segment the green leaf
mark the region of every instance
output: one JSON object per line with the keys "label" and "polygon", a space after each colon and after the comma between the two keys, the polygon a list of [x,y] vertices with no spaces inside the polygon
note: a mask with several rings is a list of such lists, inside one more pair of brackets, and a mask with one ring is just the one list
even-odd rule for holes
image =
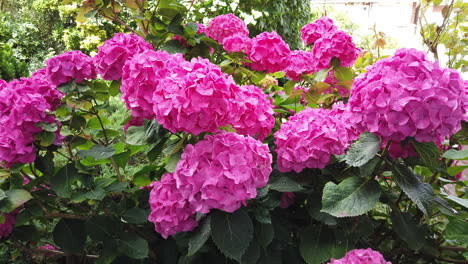
{"label": "green leaf", "polygon": [[240,261],[247,249],[253,237],[253,225],[249,216],[243,209],[235,211],[234,213],[228,213],[219,211],[215,211],[211,216],[211,229],[212,233],[211,236],[214,242],[221,252],[228,257]]}
{"label": "green leaf", "polygon": [[284,90],[286,94],[287,95],[291,95],[292,91],[293,93],[294,88],[297,83],[296,81],[292,80],[289,81],[284,84]]}
{"label": "green leaf", "polygon": [[175,170],[178,162],[181,158],[181,153],[179,152],[170,156],[170,157],[166,165],[165,164],[165,169],[169,172],[173,173]]}
{"label": "green leaf", "polygon": [[323,82],[326,78],[328,76],[329,72],[331,69],[323,69],[318,72],[316,73],[315,74],[313,79],[317,82]]}
{"label": "green leaf", "polygon": [[310,226],[300,234],[301,240],[299,248],[302,256],[305,261],[309,264],[316,264],[324,262],[333,257],[337,259],[343,257],[341,252],[347,250],[343,247],[348,244],[343,242],[336,239],[332,229],[327,228],[323,226]]}
{"label": "green leaf", "polygon": [[456,160],[468,160],[468,149],[458,151],[453,149],[450,149],[444,153],[442,157],[449,159]]}
{"label": "green leaf", "polygon": [[[99,119],[96,117],[92,117],[87,123],[87,128],[98,130],[101,130],[102,128]],[[103,124],[103,126],[107,126],[111,124],[111,121],[108,119],[104,117],[100,117],[101,120]]]}
{"label": "green leaf", "polygon": [[[244,264],[257,264],[261,254],[261,252],[260,248],[258,244],[255,240],[252,240],[249,246],[244,254],[241,259],[241,263]],[[269,264],[272,264],[270,261]]]}
{"label": "green leaf", "polygon": [[115,80],[111,82],[109,89],[109,95],[112,96],[116,96],[120,91],[121,82]]}
{"label": "green leaf", "polygon": [[147,222],[148,217],[149,213],[146,211],[140,208],[136,207],[134,207],[125,212],[122,216],[123,219],[127,222],[133,224],[142,224],[146,222]]}
{"label": "green leaf", "polygon": [[468,199],[460,198],[456,196],[452,195],[448,195],[447,198],[447,199],[452,200],[452,201],[457,203],[468,209]]}
{"label": "green leaf", "polygon": [[418,142],[415,140],[413,140],[412,143],[423,162],[423,164],[434,172],[436,168],[439,163],[440,154],[440,149],[432,142],[426,143],[422,143]]}
{"label": "green leaf", "polygon": [[114,147],[112,146],[94,145],[91,149],[87,150],[81,150],[77,153],[81,158],[90,157],[94,158],[95,160],[104,159],[108,158],[114,155],[116,151]]}
{"label": "green leaf", "polygon": [[129,150],[126,151],[119,154],[114,155],[113,157],[115,161],[120,168],[125,168],[129,160],[131,155],[131,151]]}
{"label": "green leaf", "polygon": [[105,192],[103,188],[97,187],[99,188],[97,188],[86,193],[85,196],[87,199],[94,200],[100,200],[104,199],[105,195]]}
{"label": "green leaf", "polygon": [[447,170],[447,172],[450,176],[454,176],[462,172],[466,169],[468,169],[468,165],[464,165],[462,166],[457,166],[449,167]]}
{"label": "green leaf", "polygon": [[372,209],[373,209],[380,196],[380,185],[373,179],[366,180],[356,176],[346,179],[337,185],[332,182],[328,182],[324,187],[322,199],[322,208],[321,212],[327,213],[336,217],[342,217],[357,216],[363,214]]}
{"label": "green leaf", "polygon": [[187,255],[190,256],[194,255],[206,242],[210,236],[211,234],[211,218],[209,215],[207,218],[203,220],[202,224],[194,230],[189,238],[188,246],[188,251]]}
{"label": "green leaf", "polygon": [[120,248],[123,253],[127,256],[134,259],[143,259],[147,257],[148,255],[148,245],[147,241],[136,234],[134,233],[122,233],[119,239]]}
{"label": "green leaf", "polygon": [[109,216],[100,215],[96,215],[88,219],[86,223],[86,228],[88,235],[89,233],[90,238],[96,241],[101,241],[112,240],[120,230],[121,226],[120,222],[113,218]]}
{"label": "green leaf", "polygon": [[413,219],[411,214],[407,213],[401,213],[394,210],[391,215],[391,218],[393,226],[393,230],[399,235],[401,239],[407,243],[409,247],[415,250],[419,250],[423,247],[425,243],[424,232],[423,228],[417,224],[417,222]]}
{"label": "green leaf", "polygon": [[28,191],[21,189],[13,189],[5,192],[6,198],[2,199],[0,202],[0,211],[8,213],[13,211],[17,208],[31,199],[32,199],[32,197]]}
{"label": "green leaf", "polygon": [[449,223],[447,225],[444,232],[447,239],[453,240],[457,241],[457,244],[461,244],[466,245],[468,244],[468,223],[466,220],[458,219],[451,219]]}
{"label": "green leaf", "polygon": [[359,167],[360,176],[362,177],[366,177],[373,176],[372,174],[380,160],[380,159],[381,158],[376,156],[363,165]]}
{"label": "green leaf", "polygon": [[280,176],[276,178],[270,183],[269,184],[269,189],[274,190],[281,192],[297,192],[303,190],[303,189],[302,185],[298,183],[289,177],[285,175],[280,175]]}
{"label": "green leaf", "polygon": [[164,51],[166,51],[171,54],[180,53],[185,53],[186,49],[180,42],[181,41],[177,40],[173,39],[168,41],[162,45],[160,49]]}
{"label": "green leaf", "polygon": [[75,181],[81,178],[82,176],[78,171],[73,164],[70,163],[65,166],[61,168],[51,180],[51,188],[55,191],[58,196],[65,198],[71,198],[72,185]]}
{"label": "green leaf", "polygon": [[397,162],[393,162],[392,170],[395,181],[397,184],[405,193],[418,207],[424,214],[430,214],[431,210],[431,205],[433,200],[435,196],[431,185],[427,183],[422,182],[410,169],[403,164]]}
{"label": "green leaf", "polygon": [[25,225],[21,226],[16,226],[13,231],[12,236],[14,239],[18,239],[18,240],[30,242],[31,241],[36,241],[40,238],[40,234],[36,227],[32,225]]}
{"label": "green leaf", "polygon": [[350,149],[346,152],[345,160],[348,165],[355,167],[359,167],[365,164],[375,156],[379,152],[381,144],[380,139],[375,135],[371,133],[366,132],[362,133],[359,139],[351,145]]}
{"label": "green leaf", "polygon": [[274,229],[272,224],[257,223],[255,227],[255,232],[258,243],[264,248],[267,248],[269,244],[273,241],[274,235]]}
{"label": "green leaf", "polygon": [[83,251],[86,239],[87,234],[86,233],[85,223],[83,221],[75,219],[65,219],[61,218],[54,228],[53,233],[54,243],[64,251],[72,253],[79,254]]}
{"label": "green leaf", "polygon": [[349,81],[353,79],[353,73],[351,69],[346,67],[339,67],[335,69],[334,70],[334,74],[337,80],[340,81]]}

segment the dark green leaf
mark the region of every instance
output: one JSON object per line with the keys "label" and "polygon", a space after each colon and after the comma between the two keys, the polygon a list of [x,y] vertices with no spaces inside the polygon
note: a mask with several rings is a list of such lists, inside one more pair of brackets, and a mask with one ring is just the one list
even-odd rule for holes
{"label": "dark green leaf", "polygon": [[380,149],[381,142],[379,138],[375,135],[371,133],[366,132],[362,133],[359,139],[351,145],[350,149],[347,152],[345,158],[347,164],[354,167],[359,167],[365,164],[370,160],[377,154]]}
{"label": "dark green leaf", "polygon": [[211,235],[214,242],[221,252],[228,257],[240,261],[247,249],[253,237],[253,225],[249,216],[243,209],[235,211],[234,213],[227,213],[219,211],[215,211],[211,216]]}
{"label": "dark green leaf", "polygon": [[109,240],[113,239],[119,231],[121,226],[118,221],[108,216],[99,215],[93,216],[87,220],[86,225],[87,232],[92,240],[101,241]]}
{"label": "dark green leaf", "polygon": [[83,251],[86,239],[86,230],[84,221],[73,219],[65,219],[61,218],[54,228],[53,233],[54,243],[64,251],[67,252],[78,254]]}
{"label": "dark green leaf", "polygon": [[124,254],[129,257],[135,259],[143,259],[147,257],[148,255],[148,245],[147,241],[136,234],[134,233],[122,233],[119,239],[119,244],[121,245],[121,249]]}
{"label": "dark green leaf", "polygon": [[360,176],[362,177],[366,177],[373,176],[372,174],[380,160],[380,158],[376,156],[363,165],[359,167]]}
{"label": "dark green leaf", "polygon": [[170,156],[169,160],[166,165],[165,168],[167,171],[173,173],[175,170],[178,162],[181,158],[181,153],[179,152]]}
{"label": "dark green leaf", "polygon": [[37,169],[47,176],[52,176],[55,172],[55,166],[53,161],[54,155],[52,152],[49,151],[43,156],[38,155],[34,163],[36,168]]}
{"label": "dark green leaf", "polygon": [[431,185],[427,183],[422,182],[410,169],[403,164],[394,161],[392,168],[393,175],[396,183],[405,193],[418,207],[422,212],[426,214],[430,214],[431,210],[431,206],[434,196],[435,196]]}
{"label": "dark green leaf", "polygon": [[281,174],[280,176],[276,178],[268,185],[270,190],[275,190],[281,192],[297,192],[303,190],[303,187],[298,183],[289,177],[285,175]]}
{"label": "dark green leaf", "polygon": [[146,222],[147,222],[148,214],[149,216],[148,212],[140,208],[135,207],[130,209],[123,214],[122,217],[126,222],[133,224],[142,224]]}
{"label": "dark green leaf", "polygon": [[453,240],[457,241],[457,244],[468,245],[468,223],[466,220],[460,219],[455,219],[455,218],[450,220],[449,224],[446,226],[445,231],[445,235],[447,239]]}
{"label": "dark green leaf", "polygon": [[184,53],[186,50],[187,49],[183,46],[182,45],[179,40],[178,40],[172,39],[174,40],[170,40],[165,43],[164,44],[160,49],[164,51],[166,51],[172,54],[179,53]]}
{"label": "dark green leaf", "polygon": [[78,171],[73,164],[69,163],[58,171],[54,177],[52,178],[51,185],[52,190],[54,190],[58,196],[65,198],[71,198],[72,185],[75,181],[82,177],[82,176]]}
{"label": "dark green leaf", "polygon": [[190,256],[194,255],[206,242],[210,236],[211,234],[211,217],[209,216],[204,220],[203,220],[202,224],[193,231],[189,239],[188,247],[188,251],[187,255]]}
{"label": "dark green leaf", "polygon": [[121,82],[115,80],[111,82],[109,89],[109,95],[112,96],[116,96],[120,91]]}
{"label": "dark green leaf", "polygon": [[5,198],[0,201],[0,211],[9,213],[13,211],[17,208],[31,199],[32,197],[28,191],[21,189],[13,189],[5,192],[6,198]]}
{"label": "dark green leaf", "polygon": [[356,176],[346,179],[337,185],[332,182],[328,182],[324,187],[322,201],[322,212],[325,212],[336,217],[345,217],[361,215],[374,208],[375,204],[378,202],[380,195],[380,185],[373,179],[366,180]]}
{"label": "dark green leaf", "polygon": [[81,158],[90,157],[91,157],[97,160],[101,159],[105,159],[110,157],[114,155],[116,151],[114,147],[112,146],[94,145],[91,149],[87,150],[82,150],[77,153]]}
{"label": "dark green leaf", "polygon": [[86,198],[92,200],[100,200],[104,199],[105,195],[105,192],[103,188],[97,187],[99,188],[97,188],[86,193]]}
{"label": "dark green leaf", "polygon": [[191,37],[195,36],[198,30],[198,24],[193,22],[189,22],[191,23],[187,23],[184,27],[184,31],[187,36]]}
{"label": "dark green leaf", "polygon": [[260,248],[258,244],[255,240],[252,240],[249,246],[246,251],[242,257],[241,262],[243,264],[257,264],[261,254],[261,252]]}
{"label": "dark green leaf", "polygon": [[300,234],[301,239],[300,246],[300,251],[303,258],[307,263],[312,264],[316,264],[324,262],[333,257],[337,259],[342,257],[341,252],[346,249],[342,249],[347,244],[336,239],[332,229],[327,228],[322,226],[310,226]]}
{"label": "dark green leaf", "polygon": [[22,226],[18,226],[14,228],[12,235],[13,238],[18,240],[30,242],[31,241],[36,241],[40,238],[40,234],[36,227],[32,225],[24,225]]}
{"label": "dark green leaf", "polygon": [[258,242],[262,247],[267,248],[269,244],[273,241],[274,235],[274,229],[272,224],[267,224],[259,223],[255,225],[255,231],[256,237]]}
{"label": "dark green leaf", "polygon": [[440,149],[432,142],[426,143],[422,143],[418,142],[415,140],[413,140],[412,143],[423,162],[423,164],[434,172],[436,168],[439,163],[440,154]]}
{"label": "dark green leaf", "polygon": [[424,246],[425,242],[424,235],[424,231],[421,226],[418,225],[415,220],[413,220],[411,215],[407,213],[401,213],[397,211],[393,211],[391,215],[392,222],[393,226],[393,230],[399,235],[401,239],[407,243],[409,247],[415,250],[419,250]]}

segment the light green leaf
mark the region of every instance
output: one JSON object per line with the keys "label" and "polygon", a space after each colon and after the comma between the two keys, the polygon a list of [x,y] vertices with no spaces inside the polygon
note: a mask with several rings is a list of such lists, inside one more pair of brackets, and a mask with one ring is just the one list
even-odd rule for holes
{"label": "light green leaf", "polygon": [[449,159],[456,160],[468,160],[468,149],[458,151],[453,149],[450,149],[444,153],[442,157]]}
{"label": "light green leaf", "polygon": [[346,179],[337,185],[332,182],[328,182],[324,187],[322,199],[322,208],[321,212],[327,213],[336,217],[342,217],[357,216],[365,213],[373,208],[378,201],[380,194],[380,186],[374,179],[366,180],[356,176]]}
{"label": "light green leaf", "polygon": [[466,220],[460,219],[452,219],[446,227],[445,230],[445,235],[447,239],[453,240],[457,241],[458,244],[468,245],[468,223]]}
{"label": "light green leaf", "polygon": [[21,189],[13,189],[2,193],[4,197],[0,202],[0,211],[5,212],[11,212],[15,210],[17,208],[31,199],[32,199],[32,197],[28,191]]}
{"label": "light green leaf", "polygon": [[114,155],[116,151],[114,147],[112,146],[94,145],[93,147],[88,150],[82,150],[77,153],[81,158],[90,157],[91,157],[97,160],[101,159],[105,159],[110,157]]}
{"label": "light green leaf", "polygon": [[353,79],[353,73],[351,69],[346,67],[339,67],[335,69],[334,70],[334,74],[337,80],[340,81],[349,81]]}

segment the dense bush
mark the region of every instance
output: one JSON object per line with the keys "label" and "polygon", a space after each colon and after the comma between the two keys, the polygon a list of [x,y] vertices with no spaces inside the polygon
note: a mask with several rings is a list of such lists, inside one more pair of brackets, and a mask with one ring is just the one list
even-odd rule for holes
{"label": "dense bush", "polygon": [[368,263],[465,263],[468,231],[465,169],[467,134],[468,87],[457,71],[440,66],[415,49],[401,49],[388,58],[379,58],[356,47],[351,37],[325,17],[304,27],[302,36],[308,51],[294,50],[275,32],[263,32],[253,37],[243,21],[231,14],[214,18],[207,26],[184,19],[190,8],[176,1],[133,1],[99,0],[83,2],[80,12],[87,18],[106,17],[131,32],[114,35],[89,56],[80,51],[69,51],[48,59],[45,68],[36,70],[31,77],[8,81],[0,80],[0,243],[1,261],[8,263],[325,263],[335,264]]}

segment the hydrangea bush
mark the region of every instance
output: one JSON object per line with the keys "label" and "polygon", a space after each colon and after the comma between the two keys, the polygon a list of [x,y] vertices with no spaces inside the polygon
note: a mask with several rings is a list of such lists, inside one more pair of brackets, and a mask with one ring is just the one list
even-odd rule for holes
{"label": "hydrangea bush", "polygon": [[85,1],[84,10],[105,16],[133,32],[117,34],[99,47],[95,56],[91,57],[79,51],[70,51],[47,60],[45,67],[26,77],[8,82],[0,80],[0,249],[11,263],[123,263],[301,263],[314,264],[467,263],[466,180],[461,173],[468,155],[462,146],[467,144],[468,85],[455,70],[444,68],[421,52],[413,49],[400,49],[387,58],[374,57],[375,64],[357,69],[353,66],[363,53],[346,32],[340,30],[330,18],[324,17],[303,27],[300,36],[306,46],[304,50],[291,50],[277,32],[264,32],[251,37],[245,22],[231,14],[215,17],[207,25],[185,20],[187,8],[175,0],[154,5],[146,1],[110,1]]}

